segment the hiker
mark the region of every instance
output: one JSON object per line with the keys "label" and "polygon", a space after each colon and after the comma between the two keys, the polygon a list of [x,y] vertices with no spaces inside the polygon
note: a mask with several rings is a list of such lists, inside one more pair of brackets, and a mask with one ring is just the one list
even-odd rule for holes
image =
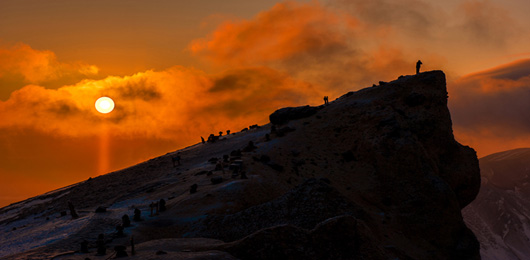
{"label": "hiker", "polygon": [[328,96],[324,96],[324,100],[326,106],[327,105],[329,104],[329,100]]}
{"label": "hiker", "polygon": [[134,215],[133,220],[136,221],[141,221],[141,211],[137,208],[135,208],[134,213]]}
{"label": "hiker", "polygon": [[151,202],[149,206],[150,208],[150,215],[152,218],[153,214],[153,211],[155,206],[154,202]]}
{"label": "hiker", "polygon": [[190,194],[196,193],[197,191],[198,185],[196,184],[194,184],[190,186]]}
{"label": "hiker", "polygon": [[80,252],[82,253],[86,253],[90,252],[88,250],[88,241],[84,240],[81,243],[81,248]]}
{"label": "hiker", "polygon": [[159,202],[159,211],[162,212],[166,211],[166,201],[164,199],[160,199]]}
{"label": "hiker", "polygon": [[120,237],[124,236],[123,230],[124,232],[124,227],[122,225],[118,225],[116,226],[117,236]]}
{"label": "hiker", "polygon": [[[177,155],[172,157],[173,167],[179,166],[181,165],[180,161],[181,157],[180,158],[180,153],[181,152],[177,153]],[[175,162],[177,163],[175,166]]]}
{"label": "hiker", "polygon": [[422,64],[421,60],[418,60],[416,64],[416,74],[419,74],[420,72],[420,68],[423,63]]}
{"label": "hiker", "polygon": [[126,214],[122,216],[122,226],[125,227],[130,227],[131,224],[129,216]]}
{"label": "hiker", "polygon": [[97,255],[101,256],[106,254],[106,250],[104,236],[103,234],[99,234],[96,242],[97,248]]}
{"label": "hiker", "polygon": [[69,201],[68,200],[68,205],[72,219],[77,219],[79,217],[76,211],[75,210],[74,205]]}

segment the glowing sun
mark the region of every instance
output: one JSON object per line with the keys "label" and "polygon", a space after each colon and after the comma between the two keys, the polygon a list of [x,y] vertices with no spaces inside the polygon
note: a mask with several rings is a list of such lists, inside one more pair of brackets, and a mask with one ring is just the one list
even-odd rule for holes
{"label": "glowing sun", "polygon": [[95,103],[95,107],[98,112],[105,114],[110,113],[114,108],[114,102],[111,98],[107,97],[100,97]]}

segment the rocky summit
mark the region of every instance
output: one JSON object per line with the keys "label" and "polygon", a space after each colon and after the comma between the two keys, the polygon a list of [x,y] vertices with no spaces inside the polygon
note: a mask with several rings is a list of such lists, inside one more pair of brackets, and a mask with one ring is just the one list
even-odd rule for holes
{"label": "rocky summit", "polygon": [[[348,93],[326,105],[285,108],[270,114],[270,124],[262,126],[253,125],[241,132],[209,138],[208,142],[198,144],[158,157],[137,165],[44,194],[0,209],[0,226],[6,234],[0,238],[0,257],[7,259],[106,259],[114,254],[126,254],[132,259],[480,259],[478,241],[462,220],[461,209],[476,198],[480,185],[479,164],[474,150],[455,141],[447,103],[448,95],[443,71],[433,71],[411,76],[402,76],[394,81]],[[124,214],[131,218],[130,226],[124,225]]]}

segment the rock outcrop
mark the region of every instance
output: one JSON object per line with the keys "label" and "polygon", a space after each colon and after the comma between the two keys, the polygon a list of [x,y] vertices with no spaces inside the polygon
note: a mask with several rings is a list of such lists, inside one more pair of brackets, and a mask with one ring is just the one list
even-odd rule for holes
{"label": "rock outcrop", "polygon": [[[255,239],[247,238],[239,241],[251,248],[259,245],[251,245],[251,241],[261,241],[261,233],[266,237],[275,230],[267,228],[283,224],[309,231],[325,219],[348,214],[367,227],[372,235],[368,237],[361,235],[359,239],[373,245],[386,245],[376,251],[388,257],[420,259],[479,259],[479,245],[474,235],[464,224],[460,210],[471,202],[477,194],[480,186],[480,177],[477,157],[473,149],[461,145],[454,140],[450,115],[447,106],[447,96],[444,72],[434,71],[414,76],[404,77],[386,84],[347,94],[311,115],[300,113],[297,120],[289,119],[276,121],[296,130],[284,136],[273,136],[274,143],[258,145],[256,153],[283,167],[283,171],[272,171],[258,166],[250,167],[249,171],[272,176],[293,187],[287,194],[269,202],[244,209],[236,213],[209,216],[194,225],[194,235],[233,241],[249,235]],[[279,244],[296,238],[285,237],[269,248],[276,250],[291,247]],[[359,250],[357,256],[368,257],[374,250],[365,251]],[[322,252],[304,254],[303,258],[314,259]],[[304,181],[313,178],[325,178],[330,185],[316,181]],[[244,246],[235,244],[233,248],[245,255]],[[271,252],[264,253],[262,258],[255,255],[252,259],[266,259]],[[271,115],[271,119],[286,111],[277,111]],[[301,235],[301,240],[308,239],[306,235]],[[291,107],[288,112],[297,111]]]}
{"label": "rock outcrop", "polygon": [[301,106],[303,107],[288,107],[280,109],[271,114],[269,117],[271,123],[279,125],[287,123],[291,120],[295,120],[308,117],[313,115],[322,107]]}

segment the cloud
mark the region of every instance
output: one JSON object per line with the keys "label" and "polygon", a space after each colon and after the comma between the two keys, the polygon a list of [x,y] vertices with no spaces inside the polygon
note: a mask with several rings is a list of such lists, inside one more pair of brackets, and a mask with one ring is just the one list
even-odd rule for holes
{"label": "cloud", "polygon": [[[346,91],[361,88],[381,80],[389,80],[403,74],[412,73],[416,60],[408,58],[410,51],[396,43],[391,42],[387,35],[378,31],[373,31],[366,23],[362,23],[353,15],[337,8],[331,8],[314,1],[309,3],[285,2],[277,4],[269,10],[259,13],[253,20],[233,21],[223,23],[210,35],[192,42],[188,47],[194,54],[216,64],[234,67],[263,66],[277,70],[296,78],[316,85],[330,96],[339,95]],[[429,54],[433,59],[431,64],[437,64],[441,59]]]}
{"label": "cloud", "polygon": [[[315,102],[320,99],[321,93],[309,84],[293,79],[287,75],[268,68],[256,68],[236,69],[217,75],[209,75],[197,70],[181,67],[173,67],[163,71],[148,71],[125,77],[110,77],[100,80],[84,80],[74,85],[62,87],[58,89],[47,89],[41,86],[29,85],[12,93],[10,99],[4,102],[0,101],[0,116],[4,119],[0,124],[0,128],[29,128],[55,135],[74,136],[98,135],[104,125],[115,136],[137,136],[157,138],[184,138],[183,133],[196,135],[201,132],[205,134],[214,131],[220,131],[216,127],[244,126],[250,123],[265,123],[267,116],[279,107],[290,105],[298,105]],[[115,111],[107,115],[98,114],[94,107],[94,101],[101,96],[108,96],[114,99],[116,106]]]}
{"label": "cloud", "polygon": [[403,0],[399,1],[385,0],[374,0],[370,1],[360,0],[335,0],[330,3],[336,8],[349,10],[348,12],[358,17],[361,22],[372,30],[391,30],[395,34],[406,34],[414,37],[421,36],[420,38],[433,37],[436,35],[437,29],[443,22],[445,15],[430,2],[419,0]]}
{"label": "cloud", "polygon": [[328,10],[316,2],[303,4],[294,2],[277,3],[272,9],[259,13],[254,19],[250,20],[224,22],[212,33],[207,37],[195,40],[189,45],[189,49],[195,54],[201,55],[218,64],[246,65],[253,65],[290,59],[302,53],[314,53],[318,55],[329,53],[341,48],[347,48],[348,34],[354,30],[357,23],[354,18]]}
{"label": "cloud", "polygon": [[[462,138],[471,140],[478,147],[485,146],[492,147],[491,143],[504,144],[504,146],[508,143],[512,144],[517,143],[521,146],[528,146],[530,137],[530,102],[530,60],[521,60],[484,71],[465,76],[452,83],[449,90],[450,96],[449,103],[456,131]],[[500,151],[496,149],[489,152]],[[526,139],[526,143],[520,141]]]}
{"label": "cloud", "polygon": [[511,17],[508,11],[498,5],[486,0],[467,0],[460,4],[457,14],[463,18],[457,28],[461,31],[460,35],[471,41],[475,44],[485,46],[498,48],[499,47],[506,47],[506,45],[521,33],[521,29],[516,20]]}
{"label": "cloud", "polygon": [[12,46],[0,45],[0,85],[1,83],[0,99],[6,99],[12,91],[29,84],[36,84],[43,85],[47,87],[57,88],[67,83],[73,83],[85,78],[89,78],[97,75],[99,68],[93,65],[88,65],[80,62],[74,63],[62,63],[58,61],[56,56],[52,51],[46,50],[36,50],[25,44],[19,43]]}

